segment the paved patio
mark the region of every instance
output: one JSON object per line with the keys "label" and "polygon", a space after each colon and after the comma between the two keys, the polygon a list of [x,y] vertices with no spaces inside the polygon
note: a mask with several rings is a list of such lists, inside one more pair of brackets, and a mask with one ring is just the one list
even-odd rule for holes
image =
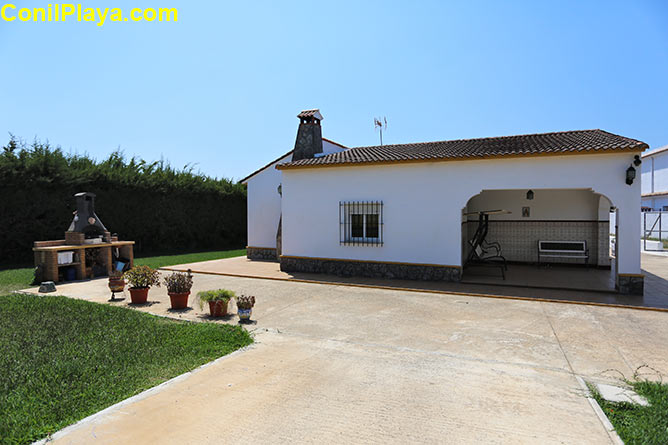
{"label": "paved patio", "polygon": [[559,290],[592,291],[610,293],[615,293],[615,280],[614,273],[609,269],[589,268],[578,266],[567,266],[555,264],[534,265],[514,264],[509,264],[504,281],[498,267],[469,266],[465,269],[462,282],[470,284],[486,284]]}
{"label": "paved patio", "polygon": [[190,269],[195,272],[215,275],[260,278],[267,279],[363,286],[381,287],[391,289],[398,289],[453,293],[465,295],[482,295],[503,298],[520,298],[554,300],[587,303],[659,308],[668,308],[668,257],[642,254],[642,266],[645,276],[645,295],[641,297],[620,295],[614,291],[614,284],[611,271],[602,269],[552,266],[548,267],[524,266],[513,265],[509,266],[507,281],[502,280],[498,270],[489,268],[468,272],[464,276],[464,282],[458,283],[363,278],[357,277],[342,277],[320,274],[298,273],[288,273],[280,271],[278,263],[266,261],[250,261],[244,257],[240,257],[174,266],[164,269],[183,271]]}
{"label": "paved patio", "polygon": [[[222,287],[257,296],[251,328],[257,342],[248,350],[219,361],[147,395],[107,411],[97,417],[55,435],[54,443],[72,444],[111,443],[407,443],[577,443],[600,444],[613,442],[584,395],[576,376],[595,381],[614,381],[619,371],[629,378],[644,363],[664,374],[668,373],[668,312],[466,296],[228,276],[196,274],[193,291]],[[127,300],[110,303],[105,279],[59,285],[58,293],[92,301],[130,307]],[[193,320],[209,318],[195,305],[187,311],[170,312],[165,288],[154,288],[149,295],[150,304],[134,309]],[[230,317],[220,323],[236,323],[236,317]]]}

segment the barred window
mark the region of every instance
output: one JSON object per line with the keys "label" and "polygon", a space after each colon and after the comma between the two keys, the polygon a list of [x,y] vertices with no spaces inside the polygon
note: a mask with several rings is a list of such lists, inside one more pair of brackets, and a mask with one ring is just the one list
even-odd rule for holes
{"label": "barred window", "polygon": [[381,246],[383,243],[383,201],[345,202],[341,201],[339,205],[340,235],[340,245],[347,245],[370,246]]}

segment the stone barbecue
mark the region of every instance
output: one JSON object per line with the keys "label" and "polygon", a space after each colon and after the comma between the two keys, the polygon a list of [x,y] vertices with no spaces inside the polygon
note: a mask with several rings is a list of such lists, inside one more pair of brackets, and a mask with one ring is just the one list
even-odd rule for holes
{"label": "stone barbecue", "polygon": [[133,249],[134,241],[119,241],[117,236],[112,236],[95,212],[95,193],[82,192],[74,195],[77,207],[74,217],[68,229],[65,233],[65,239],[46,241],[35,241],[33,249],[35,258],[36,276],[36,281],[51,281],[55,282],[89,278],[99,276],[108,275],[114,270],[126,269],[133,266]]}

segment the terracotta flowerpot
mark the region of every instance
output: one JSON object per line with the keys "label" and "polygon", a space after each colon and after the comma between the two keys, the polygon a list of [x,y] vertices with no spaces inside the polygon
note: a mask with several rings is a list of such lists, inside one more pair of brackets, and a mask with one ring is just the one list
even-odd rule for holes
{"label": "terracotta flowerpot", "polygon": [[187,307],[188,299],[190,292],[183,293],[167,293],[170,297],[172,309],[184,309]]}
{"label": "terracotta flowerpot", "polygon": [[132,304],[146,304],[147,300],[149,288],[148,287],[142,288],[133,288],[129,288],[129,290]]}
{"label": "terracotta flowerpot", "polygon": [[115,293],[119,292],[123,292],[125,285],[125,281],[122,277],[118,277],[110,276],[108,280],[108,285],[111,292]]}
{"label": "terracotta flowerpot", "polygon": [[210,301],[208,302],[210,310],[211,317],[219,317],[223,316],[227,314],[227,301],[218,300],[216,301]]}

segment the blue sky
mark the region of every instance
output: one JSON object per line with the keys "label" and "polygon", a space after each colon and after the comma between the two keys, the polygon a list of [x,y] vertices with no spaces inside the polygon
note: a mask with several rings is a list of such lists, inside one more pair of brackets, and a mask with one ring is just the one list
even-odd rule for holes
{"label": "blue sky", "polygon": [[[178,7],[178,23],[106,23],[100,27],[87,23],[0,22],[0,82],[0,143],[4,145],[11,133],[29,141],[36,137],[68,150],[103,158],[119,146],[127,154],[154,160],[163,157],[177,167],[189,164],[211,176],[238,179],[293,147],[298,122],[295,114],[306,108],[321,108],[324,136],[349,146],[376,145],[379,138],[373,127],[373,116],[387,116],[386,144],[594,128],[600,128],[644,141],[654,148],[668,143],[668,3],[663,1],[525,1],[325,1],[182,2],[163,0],[128,2],[84,1],[83,7]],[[49,2],[14,1],[22,7],[45,7]]]}

